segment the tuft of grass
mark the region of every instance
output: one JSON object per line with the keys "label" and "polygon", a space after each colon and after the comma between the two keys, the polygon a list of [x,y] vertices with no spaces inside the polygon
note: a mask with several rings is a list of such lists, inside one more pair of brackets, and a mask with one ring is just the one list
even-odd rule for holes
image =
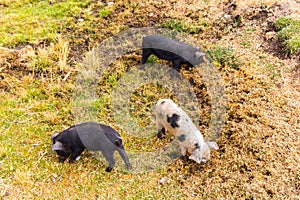
{"label": "tuft of grass", "polygon": [[163,27],[166,28],[176,31],[180,32],[184,31],[185,27],[185,26],[182,22],[178,20],[170,19],[163,23]]}
{"label": "tuft of grass", "polygon": [[111,13],[111,10],[107,9],[103,8],[105,9],[101,9],[99,12],[99,16],[102,18],[108,17]]}
{"label": "tuft of grass", "polygon": [[236,56],[233,49],[229,47],[225,47],[221,46],[220,47],[216,47],[212,48],[207,51],[210,58],[218,65],[222,67],[228,66],[234,69],[238,69],[242,64],[241,62]]}
{"label": "tuft of grass", "polygon": [[290,25],[291,25],[293,20],[290,18],[282,17],[278,19],[277,19],[275,23],[275,26],[277,30],[281,30],[286,27]]}
{"label": "tuft of grass", "polygon": [[156,56],[152,55],[150,56],[149,57],[146,62],[147,63],[154,63],[159,60],[158,59]]}
{"label": "tuft of grass", "polygon": [[176,19],[167,19],[162,25],[163,28],[165,28],[179,32],[184,32],[190,34],[198,34],[202,32],[204,28],[208,26],[207,22],[206,22],[203,20],[199,21],[199,25],[195,25],[191,23],[184,22]]}
{"label": "tuft of grass", "polygon": [[300,52],[300,20],[286,17],[281,17],[275,22],[275,26],[279,34],[278,35],[281,40],[282,40],[284,45],[285,45],[285,49],[286,53],[296,54],[296,53]]}
{"label": "tuft of grass", "polygon": [[56,43],[52,43],[47,47],[42,48],[40,47],[38,48],[36,53],[30,55],[29,58],[28,69],[34,73],[42,73],[49,72],[53,73],[64,72],[68,72],[70,71],[70,67],[68,65],[67,60],[69,52],[69,45],[67,40],[62,38],[57,38],[55,42]]}

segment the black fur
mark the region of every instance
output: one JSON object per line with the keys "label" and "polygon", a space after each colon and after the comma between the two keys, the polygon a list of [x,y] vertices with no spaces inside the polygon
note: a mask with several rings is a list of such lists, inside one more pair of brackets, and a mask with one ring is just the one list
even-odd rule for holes
{"label": "black fur", "polygon": [[153,54],[157,56],[158,58],[166,60],[171,61],[175,70],[179,71],[181,63],[182,64],[187,64],[190,66],[194,66],[199,64],[203,61],[202,57],[196,57],[196,52],[198,52],[198,49],[191,46],[187,44],[167,38],[162,36],[155,35],[151,35],[143,38],[142,47],[142,64],[144,64],[147,60],[149,56]]}
{"label": "black fur", "polygon": [[58,153],[58,158],[59,162],[64,162],[68,157],[69,159],[69,163],[73,163],[78,156],[83,152],[85,148],[78,135],[76,130],[75,125],[70,127],[64,131],[58,134],[56,137],[52,138],[53,144],[54,144],[58,141],[62,143],[64,147],[64,150],[56,150],[57,155]]}
{"label": "black fur", "polygon": [[[131,166],[123,146],[122,140],[119,134],[112,128],[108,126],[92,122],[84,123],[72,126],[58,134],[52,137],[53,145],[52,149],[53,148],[58,155],[59,162],[64,162],[69,157],[69,163],[73,163],[76,159],[85,149],[95,151],[101,151],[106,160],[109,162],[109,166],[106,169],[108,172],[112,170],[114,166],[115,162],[113,155],[115,151],[118,151],[125,163],[127,168],[130,170]],[[54,146],[58,144],[60,145],[59,150]]]}
{"label": "black fur", "polygon": [[146,48],[142,50],[142,64],[146,64],[145,63],[150,55],[153,54],[157,56],[158,58],[166,60],[171,61],[175,70],[179,71],[181,64],[188,64],[190,65],[187,61],[178,55],[171,52],[170,52],[163,50],[151,48],[146,49]]}
{"label": "black fur", "polygon": [[171,117],[167,116],[167,122],[170,123],[171,127],[174,128],[179,128],[179,124],[177,122],[179,121],[180,117],[180,116],[174,113]]}

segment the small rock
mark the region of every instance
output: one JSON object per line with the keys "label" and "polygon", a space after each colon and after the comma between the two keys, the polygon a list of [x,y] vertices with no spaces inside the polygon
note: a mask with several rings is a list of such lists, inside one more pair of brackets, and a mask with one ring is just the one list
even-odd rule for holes
{"label": "small rock", "polygon": [[162,179],[158,181],[158,183],[164,185],[166,182],[166,178],[162,178]]}
{"label": "small rock", "polygon": [[115,3],[113,2],[108,2],[107,5],[109,6],[111,6]]}
{"label": "small rock", "polygon": [[34,147],[36,147],[40,144],[38,143],[33,144]]}
{"label": "small rock", "polygon": [[270,40],[271,39],[276,38],[277,34],[276,32],[272,31],[268,32],[265,34],[266,39]]}
{"label": "small rock", "polygon": [[226,15],[225,13],[224,18],[229,19],[231,18],[231,15],[227,14]]}
{"label": "small rock", "polygon": [[290,103],[290,107],[292,108],[296,108],[296,107],[295,103]]}

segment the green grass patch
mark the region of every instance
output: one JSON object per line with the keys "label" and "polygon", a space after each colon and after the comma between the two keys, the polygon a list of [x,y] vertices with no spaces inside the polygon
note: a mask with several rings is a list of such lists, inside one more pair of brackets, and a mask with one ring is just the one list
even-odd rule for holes
{"label": "green grass patch", "polygon": [[159,60],[156,56],[152,55],[150,55],[146,62],[147,63],[154,63],[159,61]]}
{"label": "green grass patch", "polygon": [[176,31],[181,32],[185,30],[186,28],[184,24],[182,24],[184,23],[178,20],[170,19],[163,23],[163,27],[166,28]]}
{"label": "green grass patch", "polygon": [[275,23],[275,26],[278,31],[278,35],[281,40],[282,40],[284,45],[285,45],[285,49],[286,53],[288,53],[295,54],[300,52],[300,19],[294,19],[285,17],[281,17],[283,18],[279,18]]}
{"label": "green grass patch", "polygon": [[56,2],[50,1],[25,1],[11,2],[8,6],[4,7],[0,7],[1,11],[0,25],[0,46],[14,46],[29,42],[30,43],[39,43],[42,41],[53,41],[58,35],[60,30],[64,29],[68,24],[72,22],[72,18],[80,16],[81,8],[87,5],[89,1],[86,3],[82,3],[77,1],[69,0],[67,1],[60,1]]}
{"label": "green grass patch", "polygon": [[238,69],[242,64],[242,62],[237,58],[233,49],[229,47],[225,47],[222,46],[218,47],[214,47],[208,50],[208,54],[211,59],[218,65],[222,67],[228,66],[234,69]]}
{"label": "green grass patch", "polygon": [[175,19],[167,19],[162,25],[163,28],[165,28],[179,32],[184,32],[190,34],[198,34],[202,32],[208,25],[204,20],[200,21],[197,23],[193,24],[186,22]]}
{"label": "green grass patch", "polygon": [[111,13],[111,10],[107,9],[101,9],[99,12],[99,16],[102,18],[108,17]]}

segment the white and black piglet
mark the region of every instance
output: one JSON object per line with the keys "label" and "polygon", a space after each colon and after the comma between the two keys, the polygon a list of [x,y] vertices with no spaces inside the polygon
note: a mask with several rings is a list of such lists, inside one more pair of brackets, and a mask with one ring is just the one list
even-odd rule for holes
{"label": "white and black piglet", "polygon": [[122,139],[116,130],[115,130],[109,126],[104,125],[93,122],[87,122],[75,125],[74,125],[59,133],[54,134],[51,139],[52,139],[53,143],[51,150],[57,152],[59,162],[64,162],[69,157],[69,163],[72,163],[80,158],[80,154],[86,149],[90,151],[101,151],[106,160],[108,161],[109,165],[106,169],[107,172],[110,172],[113,168],[115,164],[115,160],[113,155],[116,150],[125,162],[127,169],[131,169],[131,166],[124,148]]}
{"label": "white and black piglet", "polygon": [[209,141],[205,142],[203,136],[194,124],[188,115],[176,104],[172,100],[168,99],[159,99],[155,107],[156,123],[156,128],[158,133],[158,137],[161,138],[168,131],[174,135],[178,140],[183,158],[186,162],[187,158],[188,158],[197,162],[197,163],[206,162],[210,159],[210,148],[218,149],[218,145],[213,141]]}

